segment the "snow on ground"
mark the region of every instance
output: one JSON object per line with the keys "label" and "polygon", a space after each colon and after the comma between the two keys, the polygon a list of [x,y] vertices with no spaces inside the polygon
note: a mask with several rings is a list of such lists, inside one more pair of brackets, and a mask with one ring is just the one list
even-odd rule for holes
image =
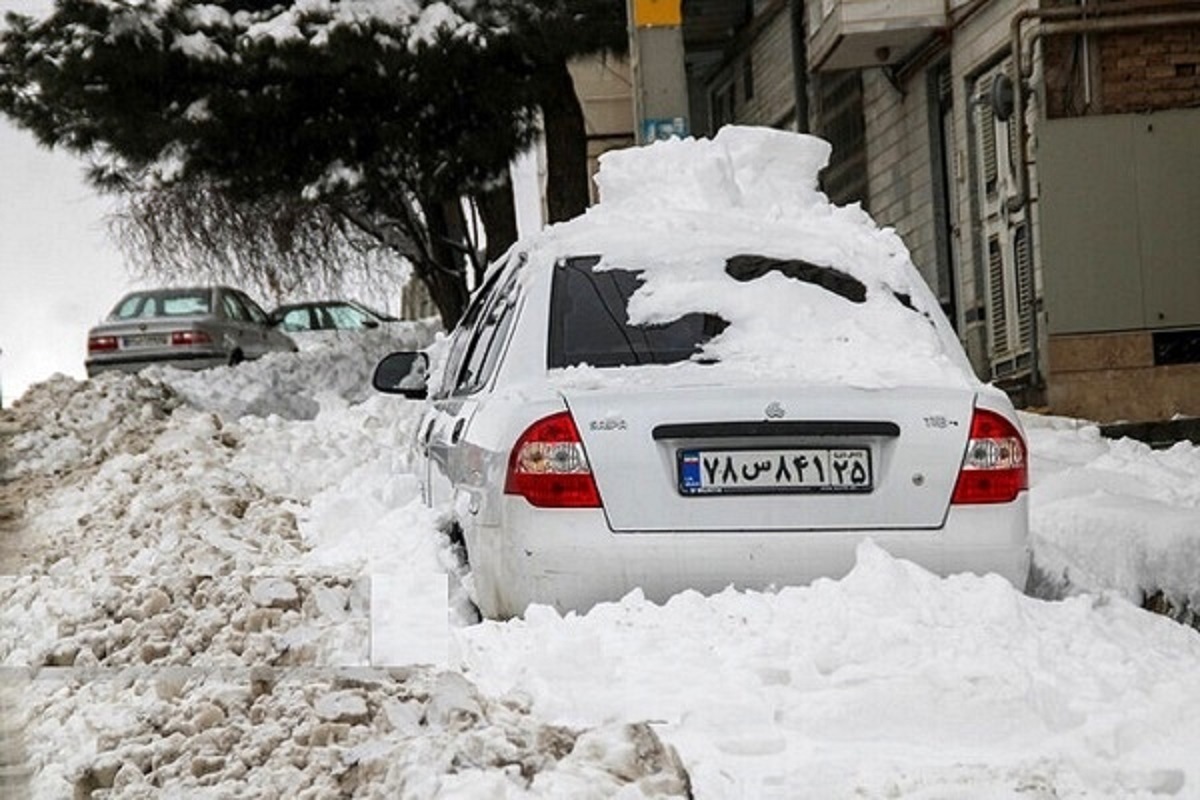
{"label": "snow on ground", "polygon": [[[365,393],[370,367],[383,349],[418,346],[430,331],[401,328],[376,336],[307,340],[299,353],[197,375],[165,370],[79,382],[61,377],[37,386],[0,417],[4,457],[0,500],[21,514],[0,518],[7,578],[0,580],[0,656],[8,702],[21,708],[33,796],[154,797],[600,797],[801,798],[968,798],[1200,797],[1200,634],[1128,602],[1158,590],[1194,604],[1200,580],[1200,449],[1184,443],[1164,452],[1104,438],[1083,422],[1025,416],[1033,457],[1034,557],[1066,600],[1025,597],[995,576],[938,578],[866,544],[850,576],[768,594],[728,590],[712,598],[686,593],[659,607],[634,594],[578,617],[535,607],[521,620],[472,624],[460,597],[428,577],[462,569],[434,511],[423,508],[407,449],[419,404]],[[442,639],[377,619],[430,616],[448,621]],[[403,596],[380,588],[442,586]],[[399,664],[400,644],[425,656]]]}
{"label": "snow on ground", "polygon": [[[300,352],[198,374],[160,368],[80,382],[60,377],[34,387],[0,418],[0,792],[17,791],[24,775],[35,797],[186,797],[623,798],[1200,798],[1200,633],[1138,606],[1151,594],[1184,615],[1200,603],[1200,449],[1185,443],[1165,452],[1105,438],[1082,421],[1025,417],[1032,453],[1032,546],[1039,573],[1033,597],[993,576],[936,577],[865,542],[850,575],[768,593],[727,590],[711,598],[685,592],[659,607],[635,593],[576,616],[534,606],[520,621],[475,623],[463,590],[466,566],[442,530],[443,510],[424,508],[410,450],[422,404],[371,393],[369,373],[382,352],[425,346],[434,334],[426,325],[390,325],[371,333],[303,336]],[[879,387],[915,378],[978,388],[899,240],[856,208],[832,209],[810,179],[827,154],[812,138],[736,130],[709,143],[677,143],[610,158],[601,209],[549,232],[542,244],[595,245],[615,262],[647,268],[635,315],[670,318],[707,284],[716,311],[746,328],[747,336],[713,340],[717,352],[756,351],[764,371],[801,361],[824,380]],[[719,258],[734,227],[774,257],[803,256],[853,276],[865,292],[856,324],[841,324],[844,299],[807,285],[785,303],[733,285]],[[758,329],[758,312],[793,313],[802,305],[829,324],[815,346],[787,325]],[[663,245],[664,230],[641,222],[648,201],[685,232]],[[623,233],[615,251],[590,237],[597,214]],[[890,318],[911,332],[904,350],[888,349],[881,333]],[[657,178],[669,192],[649,198],[621,180]],[[704,274],[691,274],[676,250],[697,256]],[[650,244],[666,248],[643,265]],[[866,354],[847,365],[841,350]]]}
{"label": "snow on ground", "polygon": [[1039,565],[1050,585],[1090,591],[1114,590],[1136,603],[1159,591],[1177,609],[1200,610],[1200,449],[1186,442],[1160,452],[1151,451],[1147,445],[1128,438],[1115,442],[1102,438],[1096,425],[1071,419],[1026,417],[1025,424],[1030,440],[1037,491],[1032,494],[1035,544]]}

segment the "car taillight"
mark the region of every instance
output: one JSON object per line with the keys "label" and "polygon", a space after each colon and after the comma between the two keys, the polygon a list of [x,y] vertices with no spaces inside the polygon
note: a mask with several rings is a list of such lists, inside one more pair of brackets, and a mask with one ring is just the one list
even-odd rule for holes
{"label": "car taillight", "polygon": [[118,349],[118,341],[116,337],[112,336],[93,336],[88,339],[88,353],[112,351]]}
{"label": "car taillight", "polygon": [[212,342],[210,335],[204,331],[196,330],[182,330],[172,332],[171,337],[171,344],[174,346],[184,346],[202,344],[208,344]]}
{"label": "car taillight", "polygon": [[569,412],[560,412],[535,422],[517,439],[510,456],[504,493],[522,496],[534,506],[551,508],[582,507],[601,507],[601,500],[579,434]]}
{"label": "car taillight", "polygon": [[1019,431],[1010,421],[1000,414],[982,409],[975,409],[972,420],[969,439],[952,500],[953,504],[978,504],[1010,502],[1018,496],[1019,492],[1028,488],[1028,471],[1025,443]]}

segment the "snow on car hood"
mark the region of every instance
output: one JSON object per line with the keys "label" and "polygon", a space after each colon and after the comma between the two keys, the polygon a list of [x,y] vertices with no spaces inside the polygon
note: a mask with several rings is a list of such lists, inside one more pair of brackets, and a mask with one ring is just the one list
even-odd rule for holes
{"label": "snow on car hood", "polygon": [[[709,343],[704,354],[721,360],[723,367],[780,379],[871,388],[907,385],[973,387],[979,385],[953,332],[897,233],[879,226],[857,204],[837,207],[818,189],[818,173],[828,162],[831,146],[817,137],[768,129],[729,126],[710,139],[671,140],[604,154],[599,173],[600,202],[580,218],[554,226],[523,244],[532,262],[550,263],[567,256],[601,254],[601,265],[639,270],[645,282],[630,301],[630,319],[637,323],[665,322],[692,311],[716,313],[731,323],[728,329]],[[858,303],[816,285],[773,272],[745,282],[726,274],[726,260],[739,254],[801,260],[849,275],[866,287],[865,299]],[[585,379],[588,369],[571,373]]]}

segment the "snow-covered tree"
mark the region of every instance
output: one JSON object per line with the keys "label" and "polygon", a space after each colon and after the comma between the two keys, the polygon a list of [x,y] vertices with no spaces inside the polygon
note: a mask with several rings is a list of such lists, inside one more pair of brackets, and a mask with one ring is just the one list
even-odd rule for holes
{"label": "snow-covered tree", "polygon": [[624,52],[628,44],[625,0],[474,0],[472,16],[502,28],[515,37],[519,49],[532,63],[531,82],[538,106],[542,112],[548,169],[547,192],[547,210],[551,222],[565,220],[582,213],[589,201],[586,142],[583,114],[568,69],[568,63],[574,58],[602,53]]}
{"label": "snow-covered tree", "polygon": [[[253,259],[256,240],[274,240],[273,258],[292,252],[313,254],[322,237],[374,243],[411,260],[447,324],[457,320],[467,298],[466,270],[479,267],[479,250],[462,215],[461,197],[476,198],[492,251],[516,237],[506,166],[537,132],[537,112],[543,109],[554,168],[561,166],[558,126],[564,115],[576,115],[577,178],[585,199],[549,197],[555,219],[578,213],[586,203],[582,118],[572,90],[562,80],[569,55],[620,46],[624,4],[618,0],[542,3],[493,0],[456,6],[407,0],[211,0],[57,0],[54,12],[42,21],[10,14],[0,38],[0,110],[47,144],[88,157],[92,182],[124,196],[126,241],[155,242],[165,256],[173,229],[191,231],[176,243],[227,259],[230,253]],[[255,233],[253,221],[262,216],[262,232]]]}

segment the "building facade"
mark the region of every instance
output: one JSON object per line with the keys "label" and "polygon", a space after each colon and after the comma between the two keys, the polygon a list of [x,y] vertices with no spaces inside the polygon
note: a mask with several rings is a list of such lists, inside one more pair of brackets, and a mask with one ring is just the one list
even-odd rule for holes
{"label": "building facade", "polygon": [[730,122],[812,131],[834,143],[834,160],[822,176],[826,192],[837,202],[859,202],[882,224],[896,228],[955,326],[980,377],[1007,388],[1020,404],[1106,421],[1200,415],[1200,51],[1200,2],[1136,0],[908,0],[903,4],[885,0],[700,0],[684,4],[685,44],[694,13],[741,13],[727,38],[688,61],[693,130],[704,134]]}

